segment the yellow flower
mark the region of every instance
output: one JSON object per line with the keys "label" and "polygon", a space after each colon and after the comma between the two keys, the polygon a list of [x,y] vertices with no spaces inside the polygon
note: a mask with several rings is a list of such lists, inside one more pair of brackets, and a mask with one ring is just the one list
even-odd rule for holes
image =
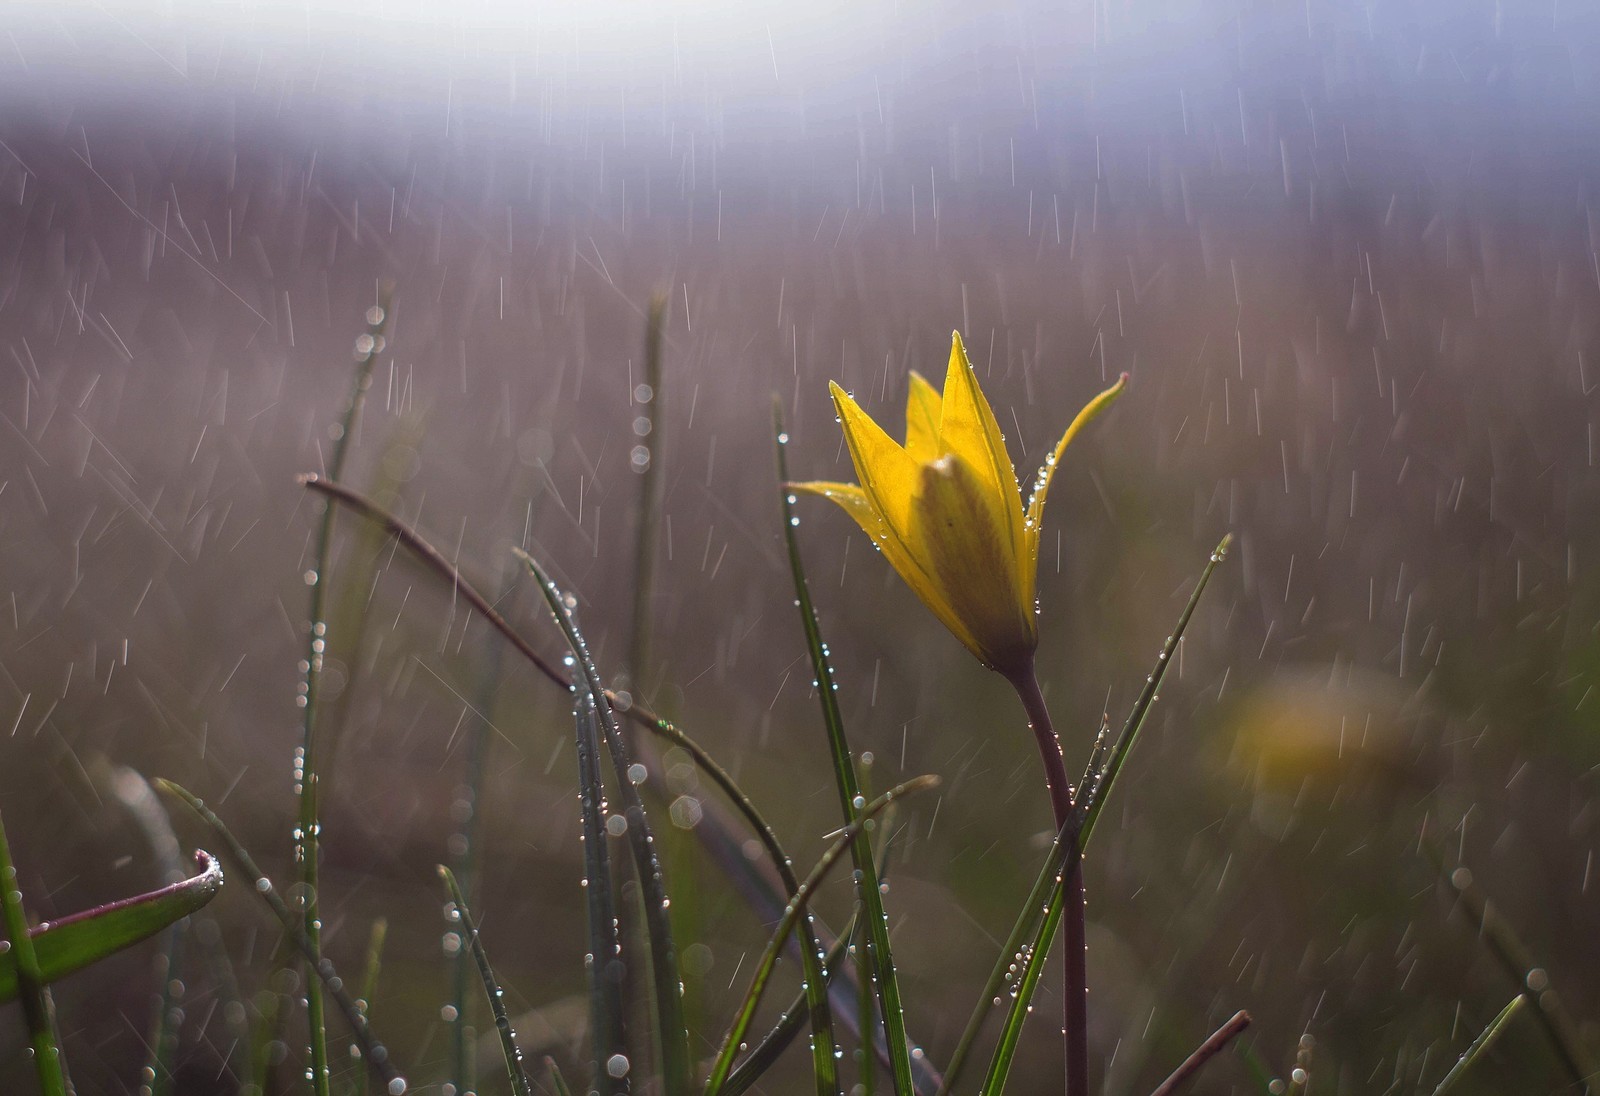
{"label": "yellow flower", "polygon": [[811,482],[792,486],[834,500],[858,522],[920,599],[982,663],[1010,677],[1030,670],[1037,639],[1035,588],[1041,517],[1050,481],[1068,442],[1123,391],[1127,374],[1080,411],[1038,473],[1026,510],[997,422],[979,387],[959,333],[955,332],[942,396],[919,374],[911,373],[905,445],[894,442],[836,382],[829,385],[860,484]]}

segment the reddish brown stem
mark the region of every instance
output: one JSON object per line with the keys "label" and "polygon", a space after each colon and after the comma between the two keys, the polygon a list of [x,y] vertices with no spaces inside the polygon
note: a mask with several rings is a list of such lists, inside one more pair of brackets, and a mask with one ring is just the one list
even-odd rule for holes
{"label": "reddish brown stem", "polygon": [[1172,1096],[1184,1082],[1192,1078],[1207,1061],[1218,1053],[1252,1022],[1248,1012],[1241,1010],[1236,1013],[1216,1031],[1182,1063],[1176,1071],[1153,1092],[1151,1096]]}
{"label": "reddish brown stem", "polygon": [[[1066,907],[1062,916],[1067,980],[1063,1016],[1067,1096],[1088,1096],[1089,1088],[1085,897],[1080,857],[1075,860],[1066,883]],[[1026,711],[1043,764],[1057,831],[1063,833],[1074,806],[1074,791],[1069,782],[1060,745],[1031,660],[1020,671],[1004,675],[1016,690]]]}

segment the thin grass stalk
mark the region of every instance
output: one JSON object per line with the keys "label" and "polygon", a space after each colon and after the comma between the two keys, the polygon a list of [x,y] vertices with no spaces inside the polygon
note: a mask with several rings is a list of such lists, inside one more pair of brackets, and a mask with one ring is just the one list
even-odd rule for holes
{"label": "thin grass stalk", "polygon": [[1081,861],[1081,856],[1095,822],[1157,696],[1172,657],[1215,570],[1223,559],[1232,540],[1226,535],[1213,552],[1173,630],[1162,647],[1155,666],[1134,703],[1120,736],[1108,755],[1103,769],[1086,780],[1052,851],[1052,862],[1062,855],[1064,842],[1070,844],[1045,912],[1028,951],[999,1042],[980,1092],[994,1096],[1003,1088],[1051,941],[1061,920],[1066,903],[1068,882]]}
{"label": "thin grass stalk", "polygon": [[450,869],[440,864],[437,870],[449,891],[456,915],[466,933],[466,942],[475,961],[493,1014],[500,1039],[514,1096],[532,1096],[532,1088],[523,1066],[522,1055],[517,1045],[515,1033],[504,1005],[503,993],[490,965],[475,921],[461,889]]}
{"label": "thin grass stalk", "polygon": [[619,1058],[629,1060],[621,973],[622,951],[605,821],[605,797],[599,762],[599,728],[591,693],[574,684],[574,720],[582,839],[584,852],[584,889],[587,915],[588,965],[593,1059],[591,1083],[595,1085],[609,1084],[612,1092],[626,1092],[625,1078],[608,1076],[606,1064]]}
{"label": "thin grass stalk", "polygon": [[1152,1096],[1173,1096],[1212,1058],[1222,1051],[1227,1045],[1250,1025],[1251,1018],[1248,1012],[1240,1010],[1214,1032],[1160,1085],[1152,1092]]}
{"label": "thin grass stalk", "polygon": [[[320,812],[317,761],[316,715],[321,689],[321,671],[328,640],[326,616],[327,571],[330,567],[336,510],[331,500],[324,503],[311,568],[305,573],[310,590],[308,639],[300,697],[302,712],[302,735],[294,772],[299,812],[294,837],[298,879],[298,906],[313,968],[320,962],[322,952],[319,907]],[[334,480],[341,480],[348,451],[387,325],[389,305],[386,298],[369,312],[365,341],[361,343],[348,402],[334,442],[328,473]],[[305,987],[312,1087],[317,1096],[330,1096],[330,1079],[322,988],[316,977],[306,977]]]}
{"label": "thin grass stalk", "polygon": [[[807,1021],[809,1010],[807,992],[803,989],[793,998],[771,1030],[735,1065],[722,1089],[722,1096],[739,1096],[757,1083],[788,1047]],[[832,987],[858,926],[858,918],[853,914],[843,932],[828,951],[824,965],[827,985]]]}
{"label": "thin grass stalk", "polygon": [[[798,522],[793,512],[793,495],[789,492],[786,453],[787,435],[783,426],[781,403],[774,401],[775,446],[783,528],[793,582],[828,739],[835,780],[845,821],[855,821],[864,804],[837,700],[836,685],[808,589],[795,528]],[[870,978],[876,985],[896,1096],[910,1096],[914,1091],[903,1005],[893,963],[888,924],[868,833],[863,829],[852,845],[851,852],[858,898],[864,908],[869,945],[863,978]],[[862,1033],[862,1038],[870,1041],[870,1030]]]}
{"label": "thin grass stalk", "polygon": [[719,1096],[769,981],[774,967],[788,936],[802,917],[814,892],[833,865],[854,847],[857,840],[866,833],[871,820],[900,796],[938,786],[939,780],[934,776],[922,776],[901,784],[859,810],[801,883],[796,897],[790,902],[755,968],[750,985],[709,1073],[704,1096]]}
{"label": "thin grass stalk", "polygon": [[[768,823],[725,770],[695,740],[636,698],[626,706],[609,690],[604,694],[612,707],[649,732],[688,751],[702,773],[709,777],[758,837],[787,894],[780,899],[766,879],[754,872],[740,850],[741,842],[707,804],[707,813],[692,833],[735,885],[745,887],[745,897],[764,917],[778,917],[795,884],[791,862]],[[527,641],[437,548],[411,526],[353,489],[306,474],[298,480],[307,489],[340,501],[348,510],[381,527],[426,567],[436,573],[548,681],[569,689],[569,679]],[[933,1093],[941,1079],[924,1056],[914,1061],[919,1093]],[[665,788],[657,768],[647,767],[647,778],[658,791]],[[890,1057],[886,1044],[880,1053],[886,1063]],[[842,1013],[847,1024],[854,1021],[847,1011]],[[858,1033],[870,1040],[871,1033]]]}
{"label": "thin grass stalk", "polygon": [[69,1090],[54,1031],[53,1017],[47,990],[38,966],[21,893],[3,822],[0,820],[0,912],[15,960],[17,971],[20,1000],[29,1034],[32,1060],[42,1096],[66,1096]]}
{"label": "thin grass stalk", "polygon": [[[370,1020],[370,1016],[382,964],[382,957],[387,935],[388,923],[387,918],[379,917],[374,921],[370,930],[363,968],[362,981],[356,1004],[362,1015]],[[370,1092],[370,1074],[364,1070],[360,1072],[357,1090],[364,1094]]]}
{"label": "thin grass stalk", "polygon": [[1471,919],[1479,938],[1486,943],[1491,954],[1533,1008],[1533,1017],[1546,1035],[1574,1086],[1581,1091],[1592,1091],[1600,1070],[1590,1058],[1573,1019],[1547,984],[1548,976],[1511,925],[1495,908],[1489,897],[1473,880],[1470,870],[1462,868],[1447,872],[1442,851],[1432,841],[1424,842],[1424,849],[1447,880]]}
{"label": "thin grass stalk", "polygon": [[1433,1096],[1446,1096],[1467,1072],[1493,1045],[1503,1033],[1509,1022],[1527,1005],[1527,998],[1520,994],[1511,999],[1489,1024],[1475,1038],[1466,1050],[1434,1089]]}
{"label": "thin grass stalk", "polygon": [[[658,293],[650,300],[646,329],[643,382],[630,394],[636,407],[636,449],[632,465],[639,477],[633,581],[632,621],[626,670],[633,695],[642,698],[652,643],[652,607],[662,501],[661,471],[663,467],[662,374],[666,297]],[[636,457],[642,449],[642,462]]]}
{"label": "thin grass stalk", "polygon": [[[757,1082],[790,1044],[807,1018],[807,991],[803,989],[791,1001],[769,1033],[735,1066],[723,1088],[722,1096],[738,1096]],[[861,934],[860,904],[856,903],[855,909],[838,937],[829,949],[823,966],[830,995],[849,950]],[[877,855],[880,882],[885,880],[892,846],[892,821],[895,807],[891,804],[880,819],[884,839]],[[869,987],[863,979],[857,979],[857,1007],[865,1012],[858,1030],[870,1033],[878,1029],[872,1021],[875,1015]],[[881,1052],[881,1043],[863,1043],[863,1048]],[[804,927],[807,919],[802,917],[800,924]]]}
{"label": "thin grass stalk", "polygon": [[[228,857],[250,882],[251,886],[284,929],[286,938],[309,963],[314,954],[297,915],[282,897],[270,878],[261,870],[248,851],[223,822],[203,801],[178,784],[157,778],[152,782],[155,787],[184,803],[220,840]],[[387,1048],[374,1034],[364,1012],[350,995],[331,960],[321,957],[314,962],[312,969],[347,1021],[367,1066],[383,1084],[387,1096],[400,1096],[408,1090],[406,1079],[394,1064]]]}
{"label": "thin grass stalk", "polygon": [[[458,828],[455,835],[452,870],[469,901],[476,900],[477,871],[481,856],[479,836],[482,795],[491,741],[489,719],[503,674],[503,645],[487,637],[483,640],[489,665],[480,683],[477,709],[483,715],[474,719],[469,730],[464,778],[456,805],[458,812]],[[448,1023],[451,1045],[450,1076],[456,1092],[469,1093],[476,1089],[472,1047],[471,1005],[474,998],[469,992],[473,958],[464,951],[456,955],[453,963],[452,994],[453,1015]],[[368,525],[376,534],[379,528]]]}
{"label": "thin grass stalk", "polygon": [[[659,293],[652,296],[647,313],[644,346],[643,380],[635,385],[629,360],[629,394],[634,440],[629,462],[638,484],[634,524],[635,535],[632,580],[632,602],[626,656],[617,686],[643,698],[652,648],[655,581],[662,497],[661,478],[664,463],[662,457],[661,384],[666,298]],[[683,839],[673,827],[663,831],[661,855],[672,865],[675,880],[695,870],[690,858],[674,855]],[[682,884],[671,916],[680,931],[692,931],[692,897],[698,888]],[[649,770],[658,769],[663,761],[651,743],[629,733],[628,743],[634,757]],[[636,905],[644,890],[624,885],[622,894],[633,896],[636,907],[628,925],[633,932],[645,921]],[[639,1054],[652,1053],[659,1062],[660,1047],[638,1047]],[[649,981],[651,968],[628,972]],[[656,999],[653,986],[638,996],[647,1001]],[[686,1025],[690,1007],[686,996],[681,1005]],[[635,1068],[643,1068],[646,1060],[641,1056]]]}
{"label": "thin grass stalk", "polygon": [[643,897],[644,913],[648,935],[664,1093],[668,1096],[687,1096],[691,1075],[687,1031],[684,1025],[678,962],[671,929],[668,897],[643,801],[638,792],[628,750],[597,669],[574,619],[572,606],[530,554],[514,549],[535,577],[572,652],[584,684],[589,690],[614,770],[617,796],[623,803],[629,844]]}

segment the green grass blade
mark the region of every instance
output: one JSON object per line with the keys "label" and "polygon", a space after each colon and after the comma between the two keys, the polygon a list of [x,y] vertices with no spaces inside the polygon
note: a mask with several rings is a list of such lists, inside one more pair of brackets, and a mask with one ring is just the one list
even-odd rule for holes
{"label": "green grass blade", "polygon": [[467,943],[478,968],[500,1037],[509,1077],[514,1096],[532,1096],[532,1087],[524,1070],[521,1052],[516,1043],[516,1037],[504,1005],[503,994],[490,966],[478,929],[456,879],[447,867],[440,865],[438,870],[450,893],[455,913],[466,932]]}
{"label": "green grass blade", "polygon": [[[379,917],[373,923],[370,931],[360,990],[356,1003],[363,1016],[369,1018],[376,993],[388,928],[387,918]],[[370,1092],[370,1074],[364,1071],[360,1075],[358,1091],[365,1093]]]}
{"label": "green grass blade", "polygon": [[[321,672],[328,639],[326,617],[327,571],[331,563],[336,508],[331,500],[324,503],[311,570],[307,572],[310,589],[309,623],[304,677],[299,699],[302,707],[302,736],[295,767],[295,791],[299,805],[295,836],[302,928],[315,967],[321,961],[321,924],[318,895],[321,828],[317,763],[316,717],[321,688]],[[358,357],[349,398],[334,444],[327,474],[335,481],[341,479],[349,446],[383,341],[389,311],[387,299],[368,312],[368,331],[358,345]],[[305,988],[313,1090],[319,1096],[331,1096],[322,985],[317,977],[306,977]]]}
{"label": "green grass blade", "polygon": [[[809,1010],[807,990],[803,989],[792,1000],[773,1027],[733,1069],[722,1089],[722,1096],[739,1096],[759,1081],[764,1073],[773,1065],[792,1042],[806,1022]],[[846,954],[857,925],[857,919],[853,914],[844,930],[828,951],[824,964],[826,984],[831,987],[846,959]]]}
{"label": "green grass blade", "polygon": [[1474,1040],[1434,1089],[1433,1096],[1446,1096],[1479,1058],[1495,1043],[1509,1023],[1527,1003],[1527,998],[1520,994],[1511,999],[1508,1003]]}
{"label": "green grass blade", "polygon": [[661,474],[663,469],[662,370],[666,298],[658,293],[651,300],[647,317],[643,382],[630,393],[636,409],[636,450],[631,465],[639,477],[639,495],[636,517],[632,618],[628,659],[626,670],[633,695],[643,698],[652,638],[652,606],[662,500]]}
{"label": "green grass blade", "polygon": [[[649,732],[689,752],[700,770],[711,779],[759,838],[771,864],[784,884],[785,896],[779,897],[764,878],[753,872],[740,850],[742,843],[718,816],[709,810],[692,832],[716,863],[762,914],[776,917],[797,884],[789,859],[769,824],[723,768],[699,744],[637,699],[624,710],[627,717]],[[337,500],[353,513],[381,527],[422,564],[437,574],[547,680],[564,688],[571,687],[567,677],[533,647],[447,558],[413,527],[359,493],[341,485],[304,475],[299,482],[308,489]],[[938,1080],[924,1060],[919,1060],[920,1075],[932,1077],[921,1088],[930,1093]],[[623,710],[614,693],[604,693],[613,710]],[[648,780],[661,788],[658,770],[648,768]]]}
{"label": "green grass blade", "polygon": [[[152,782],[156,788],[180,800],[217,836],[230,859],[247,878],[268,909],[283,928],[288,939],[309,962],[314,954],[296,912],[288,906],[273,883],[224,823],[203,801],[172,781],[158,779]],[[346,989],[331,960],[324,957],[316,961],[312,968],[347,1020],[367,1066],[383,1083],[388,1096],[399,1096],[407,1091],[407,1081],[393,1063],[388,1049],[374,1034],[363,1011]]]}
{"label": "green grass blade", "polygon": [[[1121,733],[1102,767],[1087,775],[1070,816],[1051,851],[1049,873],[1053,881],[1050,899],[1034,933],[981,1093],[996,1096],[1003,1089],[1046,957],[1065,908],[1065,881],[1080,860],[1093,826],[1155,700],[1174,653],[1218,564],[1224,559],[1232,537],[1226,535],[1211,556],[1173,630],[1162,647],[1157,662],[1133,706]],[[986,1011],[993,995],[987,995],[979,1002],[978,1011]],[[999,963],[1007,965],[1013,952],[1009,949],[1001,955]],[[1025,907],[1022,918],[1029,918],[1034,905]]]}
{"label": "green grass blade", "polygon": [[654,988],[654,1002],[665,1096],[686,1096],[690,1083],[688,1034],[684,1023],[679,970],[670,922],[668,898],[645,808],[635,783],[629,753],[597,669],[574,619],[572,606],[531,555],[515,550],[535,577],[572,652],[594,706],[614,768],[617,798],[623,803],[628,839],[642,893]]}
{"label": "green grass blade", "polygon": [[10,960],[30,1039],[33,1062],[42,1096],[66,1096],[68,1089],[55,1035],[45,980],[36,955],[4,827],[0,821],[0,910],[10,947],[4,955]]}
{"label": "green grass blade", "polygon": [[1591,1088],[1600,1070],[1591,1059],[1574,1020],[1548,985],[1548,975],[1535,961],[1531,951],[1474,880],[1471,871],[1463,866],[1448,872],[1442,852],[1432,840],[1423,842],[1424,850],[1447,880],[1472,920],[1477,936],[1533,1008],[1533,1017],[1545,1033],[1574,1086],[1580,1091]]}
{"label": "green grass blade", "polygon": [[[217,861],[204,851],[195,854],[200,871],[195,876],[157,890],[87,910],[35,928],[30,933],[30,951],[40,985],[48,983],[85,968],[106,957],[155,935],[209,902],[223,886],[223,874]],[[12,1000],[24,991],[21,948],[0,953],[0,1002]]]}
{"label": "green grass blade", "polygon": [[1086,816],[1080,836],[1080,843],[1086,847],[1113,784],[1131,750],[1146,717],[1157,696],[1164,677],[1173,660],[1173,656],[1216,569],[1226,558],[1232,542],[1232,533],[1224,536],[1212,553],[1172,631],[1164,643],[1156,665],[1149,675],[1105,764],[1091,779],[1100,790]]}
{"label": "green grass blade", "polygon": [[856,811],[856,817],[849,822],[801,884],[795,899],[791,901],[758,962],[749,988],[711,1069],[705,1090],[705,1096],[719,1096],[732,1068],[733,1060],[742,1044],[784,944],[803,914],[815,889],[835,863],[854,848],[860,837],[866,833],[869,821],[900,796],[938,786],[938,777],[923,776],[904,783]]}
{"label": "green grass blade", "polygon": [[[338,501],[355,514],[378,525],[425,566],[437,574],[546,679],[566,690],[571,686],[567,676],[537,651],[444,555],[412,527],[356,491],[309,475],[300,477],[302,487]],[[723,768],[698,743],[636,698],[624,708],[609,689],[604,695],[614,711],[621,711],[638,726],[691,754],[697,765],[719,788],[758,836],[773,866],[792,894],[793,878],[791,863],[768,823]],[[693,832],[708,846],[725,839],[735,849],[742,843],[713,815],[707,814]],[[747,863],[741,855],[720,865],[732,875],[735,865],[742,867]],[[647,778],[654,784],[660,780],[660,774],[651,768]],[[782,900],[774,898],[773,907],[781,908]]]}
{"label": "green grass blade", "polygon": [[[806,1019],[807,987],[793,999],[771,1031],[735,1066],[723,1088],[722,1096],[738,1096],[753,1086],[789,1045]],[[823,964],[830,996],[834,991],[841,970],[848,967],[847,952],[861,932],[860,908],[858,904],[830,949]],[[878,829],[885,833],[877,856],[880,881],[886,880],[892,841],[892,819],[895,808],[891,805],[880,818]],[[869,1013],[859,1031],[871,1032],[877,1026],[871,1022],[875,1016],[869,1004]],[[870,986],[857,985],[857,997],[870,996]],[[865,1044],[869,1051],[882,1048],[873,1041]],[[800,924],[803,929],[812,918],[802,917]]]}
{"label": "green grass blade", "polygon": [[[848,823],[859,816],[862,800],[855,768],[837,701],[836,686],[809,592],[795,529],[797,520],[793,512],[793,496],[789,489],[785,447],[789,438],[783,428],[781,406],[774,401],[774,423],[782,521],[791,572],[827,734],[843,816]],[[915,1091],[901,995],[894,968],[888,925],[868,833],[862,828],[851,848],[858,897],[864,909],[869,944],[866,967],[875,977],[896,1096],[910,1096]],[[862,1038],[870,1041],[870,1032],[862,1032]]]}
{"label": "green grass blade", "polygon": [[[591,1027],[593,1034],[593,1083],[599,1085],[608,1077],[605,1064],[618,1058],[628,1059],[628,1045],[625,1030],[626,1011],[623,1000],[621,971],[622,953],[604,814],[605,795],[599,765],[599,729],[591,694],[579,689],[574,712],[580,801],[580,820],[584,849],[584,887],[587,913]],[[612,1077],[613,1091],[624,1088]]]}

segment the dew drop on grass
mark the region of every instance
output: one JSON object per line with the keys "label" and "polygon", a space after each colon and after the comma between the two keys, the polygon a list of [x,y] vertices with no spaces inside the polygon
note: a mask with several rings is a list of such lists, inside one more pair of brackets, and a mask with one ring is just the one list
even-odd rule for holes
{"label": "dew drop on grass", "polygon": [[606,1063],[606,1070],[608,1075],[614,1078],[621,1078],[627,1076],[631,1063],[626,1055],[618,1053],[611,1056]]}

